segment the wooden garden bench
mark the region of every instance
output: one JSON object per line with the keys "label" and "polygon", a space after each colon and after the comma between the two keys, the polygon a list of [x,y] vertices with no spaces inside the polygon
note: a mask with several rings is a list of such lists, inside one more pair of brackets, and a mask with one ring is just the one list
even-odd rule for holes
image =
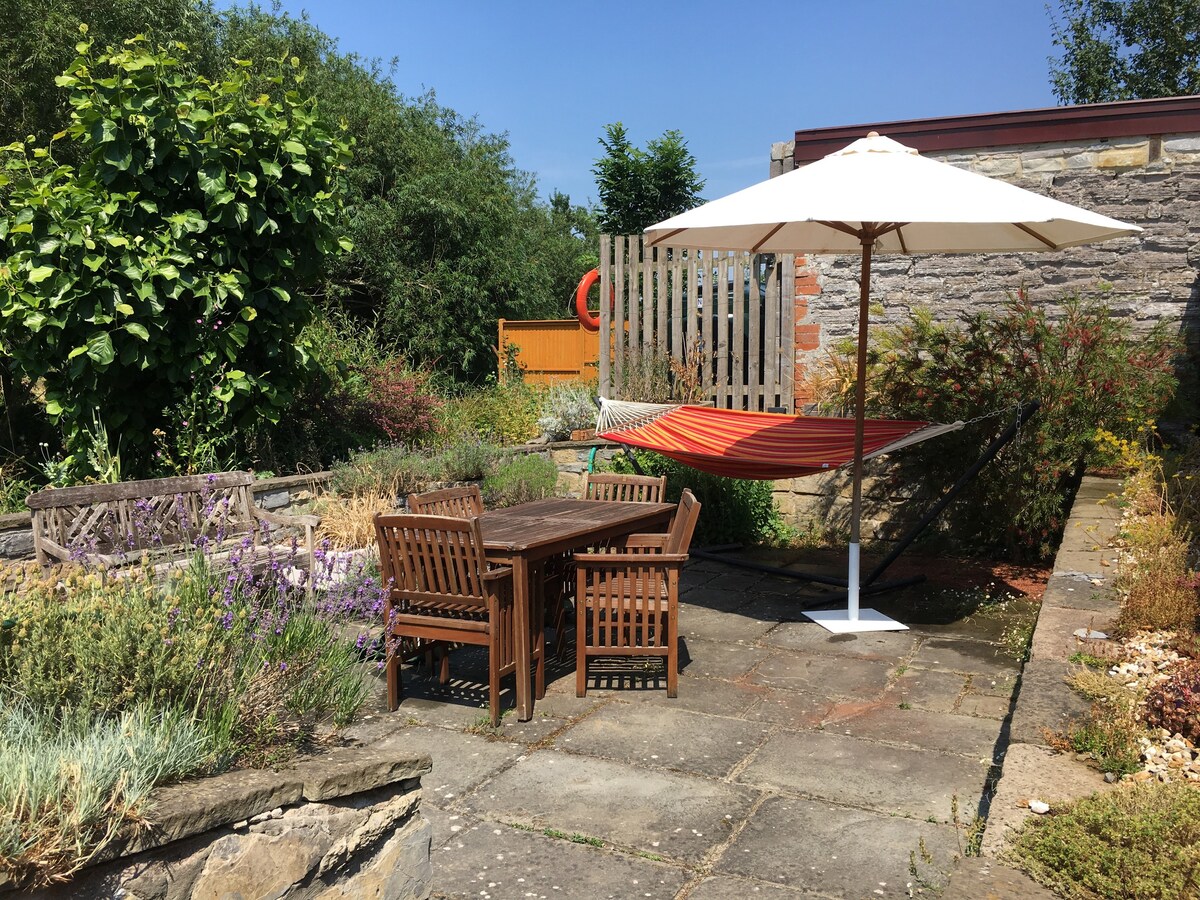
{"label": "wooden garden bench", "polygon": [[277,514],[256,507],[253,501],[254,476],[249,472],[242,471],[41,490],[25,500],[31,510],[36,559],[44,566],[71,561],[112,566],[139,562],[148,553],[156,571],[176,566],[202,544],[216,554],[229,552],[249,541],[249,551],[262,558],[291,556],[293,535],[298,542],[293,565],[309,568],[313,559],[315,529],[321,524],[318,516]]}

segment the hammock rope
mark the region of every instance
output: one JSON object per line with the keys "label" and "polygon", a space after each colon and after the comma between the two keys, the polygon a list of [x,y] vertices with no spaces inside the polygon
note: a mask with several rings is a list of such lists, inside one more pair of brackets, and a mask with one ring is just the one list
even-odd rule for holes
{"label": "hammock rope", "polygon": [[[634,447],[653,450],[692,467],[718,475],[763,480],[797,477],[836,469],[853,461],[855,420],[848,418],[788,415],[683,405],[638,403],[601,398],[596,436]],[[962,428],[964,423],[941,424],[917,421],[868,419],[865,423],[864,459],[871,459]]]}

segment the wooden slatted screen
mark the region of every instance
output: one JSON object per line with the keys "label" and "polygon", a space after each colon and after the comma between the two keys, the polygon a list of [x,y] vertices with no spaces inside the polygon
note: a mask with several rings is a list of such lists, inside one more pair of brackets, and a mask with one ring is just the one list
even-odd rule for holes
{"label": "wooden slatted screen", "polygon": [[695,372],[706,399],[721,408],[760,410],[794,407],[794,256],[689,249],[685,247],[646,247],[642,236],[600,236],[600,297],[611,297],[611,303],[601,303],[600,334],[609,336],[610,353],[599,353],[600,393],[623,399],[664,401],[667,397],[632,396],[645,391],[648,370],[665,375],[673,363],[676,381],[681,371]]}

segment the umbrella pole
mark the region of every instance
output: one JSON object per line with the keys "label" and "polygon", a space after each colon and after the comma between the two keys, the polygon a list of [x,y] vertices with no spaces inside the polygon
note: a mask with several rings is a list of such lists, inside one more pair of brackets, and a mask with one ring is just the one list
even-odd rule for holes
{"label": "umbrella pole", "polygon": [[871,263],[874,242],[877,236],[875,226],[865,223],[860,234],[862,249],[855,399],[855,445],[852,482],[851,530],[848,551],[847,610],[827,610],[807,612],[806,617],[834,633],[847,633],[863,631],[908,630],[906,626],[872,609],[860,610],[860,522],[861,518],[866,389],[867,342],[868,331]]}
{"label": "umbrella pole", "polygon": [[860,618],[860,592],[859,585],[860,563],[860,530],[865,429],[866,375],[871,265],[874,238],[863,237],[862,241],[855,397],[855,439],[852,484],[851,530],[848,551],[849,560],[847,585],[848,597],[847,617],[850,622],[857,622]]}

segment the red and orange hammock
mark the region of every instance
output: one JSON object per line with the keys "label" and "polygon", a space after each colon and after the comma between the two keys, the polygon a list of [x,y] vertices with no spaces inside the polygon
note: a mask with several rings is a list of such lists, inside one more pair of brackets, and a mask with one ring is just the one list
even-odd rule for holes
{"label": "red and orange hammock", "polygon": [[[626,445],[655,451],[694,468],[722,476],[766,480],[797,477],[835,469],[854,460],[855,423],[853,418],[798,416],[703,407],[637,403],[602,399],[596,436]],[[962,428],[963,422],[944,425],[929,422],[867,419],[865,423],[864,460]]]}

